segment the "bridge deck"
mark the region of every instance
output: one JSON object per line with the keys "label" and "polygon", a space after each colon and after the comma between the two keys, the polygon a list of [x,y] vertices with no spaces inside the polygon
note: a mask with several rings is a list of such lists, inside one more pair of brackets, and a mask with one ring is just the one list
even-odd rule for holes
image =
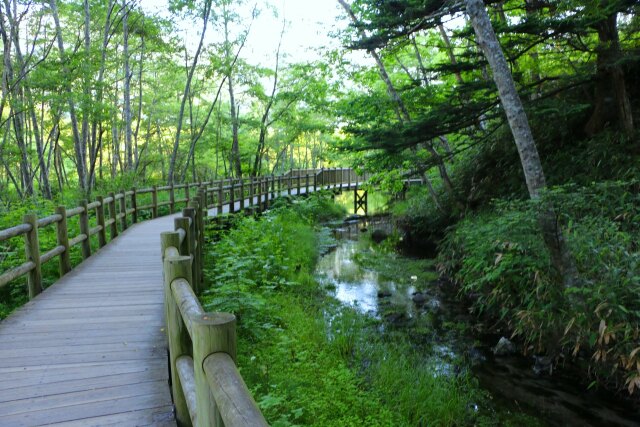
{"label": "bridge deck", "polygon": [[173,229],[173,218],[165,217],[132,226],[111,243],[70,272],[43,293],[0,323],[0,426],[63,425],[67,426],[120,425],[175,425],[168,383],[167,361],[164,328],[162,273],[160,254],[160,232]]}
{"label": "bridge deck", "polygon": [[[174,426],[175,422],[169,389],[164,318],[160,233],[174,229],[173,215],[135,224],[42,293],[0,323],[0,426],[105,426],[109,425],[144,426]],[[216,215],[215,208],[208,213]]]}

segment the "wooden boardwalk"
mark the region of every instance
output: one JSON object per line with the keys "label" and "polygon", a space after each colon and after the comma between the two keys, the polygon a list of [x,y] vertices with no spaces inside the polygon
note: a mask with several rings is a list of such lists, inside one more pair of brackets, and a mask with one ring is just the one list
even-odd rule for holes
{"label": "wooden boardwalk", "polygon": [[40,295],[0,323],[0,426],[37,426],[41,425],[94,426],[118,425],[123,426],[175,426],[171,397],[169,390],[164,319],[162,265],[160,254],[160,232],[173,230],[173,217],[164,217],[134,225],[105,247],[77,267]]}
{"label": "wooden boardwalk", "polygon": [[[170,393],[166,337],[165,333],[163,271],[160,250],[160,232],[173,230],[176,214],[135,224],[28,303],[0,323],[0,426],[176,426],[174,410]],[[307,193],[306,188],[292,190],[293,195]],[[241,208],[240,201],[234,201],[235,211]],[[215,208],[209,210],[209,215],[217,215]],[[345,189],[352,187],[356,183],[346,183]],[[227,202],[222,209],[227,212],[230,206]],[[263,196],[252,199],[256,204]],[[249,206],[249,199],[245,199],[244,206]]]}

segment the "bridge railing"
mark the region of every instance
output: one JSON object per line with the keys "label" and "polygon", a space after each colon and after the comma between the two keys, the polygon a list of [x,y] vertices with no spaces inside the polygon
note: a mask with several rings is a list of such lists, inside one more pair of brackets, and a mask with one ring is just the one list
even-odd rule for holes
{"label": "bridge railing", "polygon": [[[18,260],[9,268],[0,274],[0,288],[26,275],[29,298],[33,298],[43,290],[43,266],[54,259],[58,260],[58,274],[61,278],[72,269],[72,250],[76,247],[83,261],[92,255],[93,251],[104,246],[133,224],[151,218],[157,218],[163,213],[175,213],[179,206],[186,206],[195,199],[199,190],[204,194],[201,206],[221,212],[226,205],[230,213],[247,208],[268,208],[272,200],[282,194],[297,194],[332,187],[352,186],[367,179],[367,175],[358,175],[351,169],[293,169],[282,175],[229,179],[124,190],[109,193],[105,196],[97,196],[94,201],[80,200],[77,207],[69,208],[58,206],[53,214],[39,219],[34,213],[24,215],[22,223],[0,231],[0,244],[6,241],[9,248],[16,248],[16,244],[11,245],[10,239],[22,237],[24,249],[24,263]],[[55,239],[56,244],[48,249],[41,244]],[[41,239],[41,232],[47,233],[45,239]]]}
{"label": "bridge railing", "polygon": [[[236,366],[236,348],[235,315],[228,313],[205,313],[196,296],[203,290],[203,268],[204,221],[207,217],[207,210],[215,205],[218,213],[223,212],[221,203],[228,202],[228,212],[245,211],[255,208],[261,211],[269,206],[270,201],[279,195],[302,194],[303,189],[307,192],[320,188],[356,184],[360,183],[364,178],[347,169],[331,169],[316,171],[292,171],[282,176],[220,181],[209,187],[204,186],[199,189],[196,199],[189,202],[189,207],[183,210],[183,216],[174,220],[174,231],[161,233],[165,298],[165,308],[172,390],[177,422],[181,425],[208,426],[265,426],[267,423],[252,397]],[[217,201],[211,197],[217,193]]]}
{"label": "bridge railing", "polygon": [[161,233],[165,297],[165,307],[172,391],[177,423],[181,426],[221,426],[232,427],[267,426],[266,421],[253,399],[236,366],[236,348],[235,315],[228,313],[205,313],[197,298],[202,284],[202,252],[203,220],[207,211],[199,207],[205,205],[206,195],[202,188],[198,194],[198,200],[190,202],[190,207],[183,211],[183,216],[175,219],[175,231]]}

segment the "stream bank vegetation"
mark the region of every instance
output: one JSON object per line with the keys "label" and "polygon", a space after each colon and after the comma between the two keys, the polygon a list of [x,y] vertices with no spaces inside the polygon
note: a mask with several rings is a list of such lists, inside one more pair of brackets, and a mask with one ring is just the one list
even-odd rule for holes
{"label": "stream bank vegetation", "polygon": [[[211,229],[208,236],[211,242],[205,273],[209,287],[201,299],[206,310],[234,312],[238,319],[238,361],[242,374],[268,421],[275,426],[299,425],[370,426],[492,424],[487,395],[482,392],[461,361],[451,361],[459,367],[448,371],[433,360],[402,333],[380,333],[381,321],[352,307],[341,305],[314,277],[315,262],[323,249],[333,245],[332,236],[317,222],[343,218],[344,212],[325,197],[315,195],[304,200],[282,201],[260,217],[235,217],[229,230]],[[526,417],[510,414],[503,425],[521,425]],[[423,271],[425,261],[417,261],[416,269]]]}

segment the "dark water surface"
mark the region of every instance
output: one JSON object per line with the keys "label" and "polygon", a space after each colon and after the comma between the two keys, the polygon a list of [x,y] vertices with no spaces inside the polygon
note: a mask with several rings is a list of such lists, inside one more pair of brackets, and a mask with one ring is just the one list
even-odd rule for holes
{"label": "dark water surface", "polygon": [[385,327],[403,331],[419,345],[428,343],[425,348],[438,358],[441,371],[455,373],[462,361],[478,379],[481,387],[490,394],[492,404],[503,413],[527,413],[532,425],[569,426],[640,426],[640,411],[628,402],[603,393],[588,390],[577,378],[577,373],[566,367],[549,375],[547,368],[534,370],[535,359],[521,356],[495,357],[490,349],[501,338],[476,331],[474,320],[463,305],[445,291],[446,284],[439,280],[430,260],[419,260],[380,250],[379,246],[368,239],[361,238],[363,228],[383,230],[388,233],[392,231],[389,224],[384,222],[346,225],[334,230],[339,244],[320,259],[317,269],[317,277],[338,300],[382,321],[382,334]]}

